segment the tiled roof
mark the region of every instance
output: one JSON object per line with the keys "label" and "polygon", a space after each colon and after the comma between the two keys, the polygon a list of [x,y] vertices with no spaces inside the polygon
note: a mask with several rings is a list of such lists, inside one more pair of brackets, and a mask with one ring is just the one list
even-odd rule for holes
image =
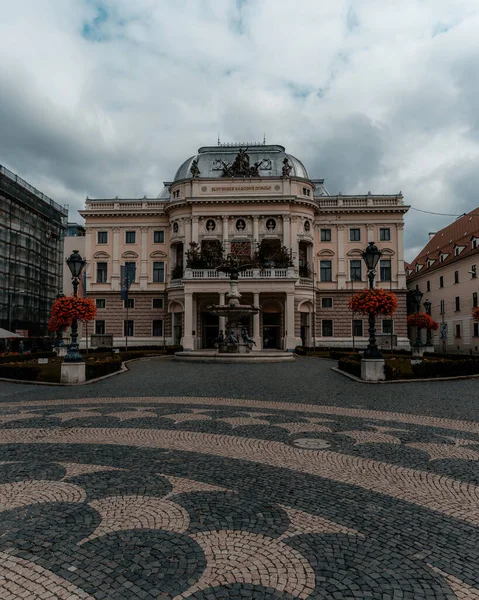
{"label": "tiled roof", "polygon": [[[417,273],[415,272],[410,275],[411,278],[416,275],[423,274],[427,264],[426,262],[428,258],[437,260],[430,268],[434,269],[441,265],[445,265],[462,259],[471,254],[476,254],[479,248],[473,249],[471,243],[471,238],[475,237],[479,238],[479,207],[464,215],[435,234],[413,261],[406,266],[406,269],[411,269],[415,271],[417,265],[423,265],[423,269]],[[464,250],[457,256],[453,255],[455,246],[465,246]],[[442,263],[438,262],[440,254],[446,254],[448,255]]]}

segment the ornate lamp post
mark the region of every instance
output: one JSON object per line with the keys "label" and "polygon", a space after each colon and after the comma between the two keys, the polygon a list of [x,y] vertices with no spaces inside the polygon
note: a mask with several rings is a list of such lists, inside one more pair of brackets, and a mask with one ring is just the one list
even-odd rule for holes
{"label": "ornate lamp post", "polygon": [[[421,305],[421,301],[423,296],[423,294],[419,289],[415,289],[412,294],[413,303],[415,307],[415,313],[419,313]],[[417,329],[416,340],[414,345],[417,347],[421,347],[423,346],[421,338],[421,330],[418,326]]]}
{"label": "ornate lamp post", "polygon": [[[362,252],[362,257],[367,267],[369,284],[370,289],[374,289],[374,282],[376,271],[376,267],[382,253],[373,242],[369,242],[369,244],[365,251]],[[364,354],[364,357],[370,359],[381,359],[382,355],[376,344],[375,314],[372,312],[369,313],[369,341],[368,346]]]}
{"label": "ornate lamp post", "polygon": [[[66,261],[72,275],[73,293],[74,297],[77,297],[80,274],[85,265],[86,261],[81,256],[77,250],[74,250],[70,256]],[[68,352],[64,359],[64,362],[71,363],[83,361],[80,353],[77,341],[78,337],[78,324],[76,318],[72,320],[71,331],[72,338],[71,343],[68,347]]]}
{"label": "ornate lamp post", "polygon": [[[425,311],[427,315],[431,316],[431,310],[432,304],[427,298],[426,300],[423,304]],[[427,329],[427,333],[426,346],[432,346],[432,331],[429,329]]]}

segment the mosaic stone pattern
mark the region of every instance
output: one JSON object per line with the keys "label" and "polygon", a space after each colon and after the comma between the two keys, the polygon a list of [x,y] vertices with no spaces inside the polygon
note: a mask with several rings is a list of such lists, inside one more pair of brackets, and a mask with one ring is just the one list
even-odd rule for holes
{"label": "mosaic stone pattern", "polygon": [[[43,400],[0,404],[0,596],[1,600],[108,599],[214,600],[251,598],[261,600],[370,599],[479,600],[479,426],[478,422],[364,409],[228,398],[84,398],[69,400]],[[293,446],[297,438],[324,441],[326,450]]]}

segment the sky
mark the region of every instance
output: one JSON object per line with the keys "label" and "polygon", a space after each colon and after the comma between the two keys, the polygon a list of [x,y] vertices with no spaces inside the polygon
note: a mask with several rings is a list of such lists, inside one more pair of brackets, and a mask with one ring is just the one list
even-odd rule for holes
{"label": "sky", "polygon": [[[0,162],[61,204],[69,205],[69,219],[77,222],[86,197],[157,197],[165,182],[172,179],[178,166],[201,146],[216,144],[219,131],[222,142],[263,140],[281,145],[304,162],[312,178],[324,178],[330,194],[395,194],[402,190],[406,203],[419,210],[458,215],[478,207],[479,178],[479,0],[197,0],[0,0]],[[427,242],[428,232],[440,230],[455,218],[410,210],[405,219],[406,259],[411,260]]]}

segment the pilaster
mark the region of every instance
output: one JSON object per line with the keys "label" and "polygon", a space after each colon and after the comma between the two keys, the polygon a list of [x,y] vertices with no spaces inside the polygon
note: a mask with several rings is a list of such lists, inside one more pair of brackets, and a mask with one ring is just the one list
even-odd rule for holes
{"label": "pilaster", "polygon": [[148,262],[147,258],[148,236],[149,227],[140,227],[141,234],[140,243],[140,271],[139,284],[141,290],[146,290],[148,286]]}
{"label": "pilaster", "polygon": [[346,267],[344,242],[344,238],[345,226],[341,224],[342,225],[337,225],[337,270],[338,268],[337,277],[337,281],[338,289],[345,289],[347,284],[346,283]]}
{"label": "pilaster", "polygon": [[121,227],[112,227],[113,237],[113,269],[111,279],[111,286],[112,290],[117,291],[120,289],[120,237]]}

